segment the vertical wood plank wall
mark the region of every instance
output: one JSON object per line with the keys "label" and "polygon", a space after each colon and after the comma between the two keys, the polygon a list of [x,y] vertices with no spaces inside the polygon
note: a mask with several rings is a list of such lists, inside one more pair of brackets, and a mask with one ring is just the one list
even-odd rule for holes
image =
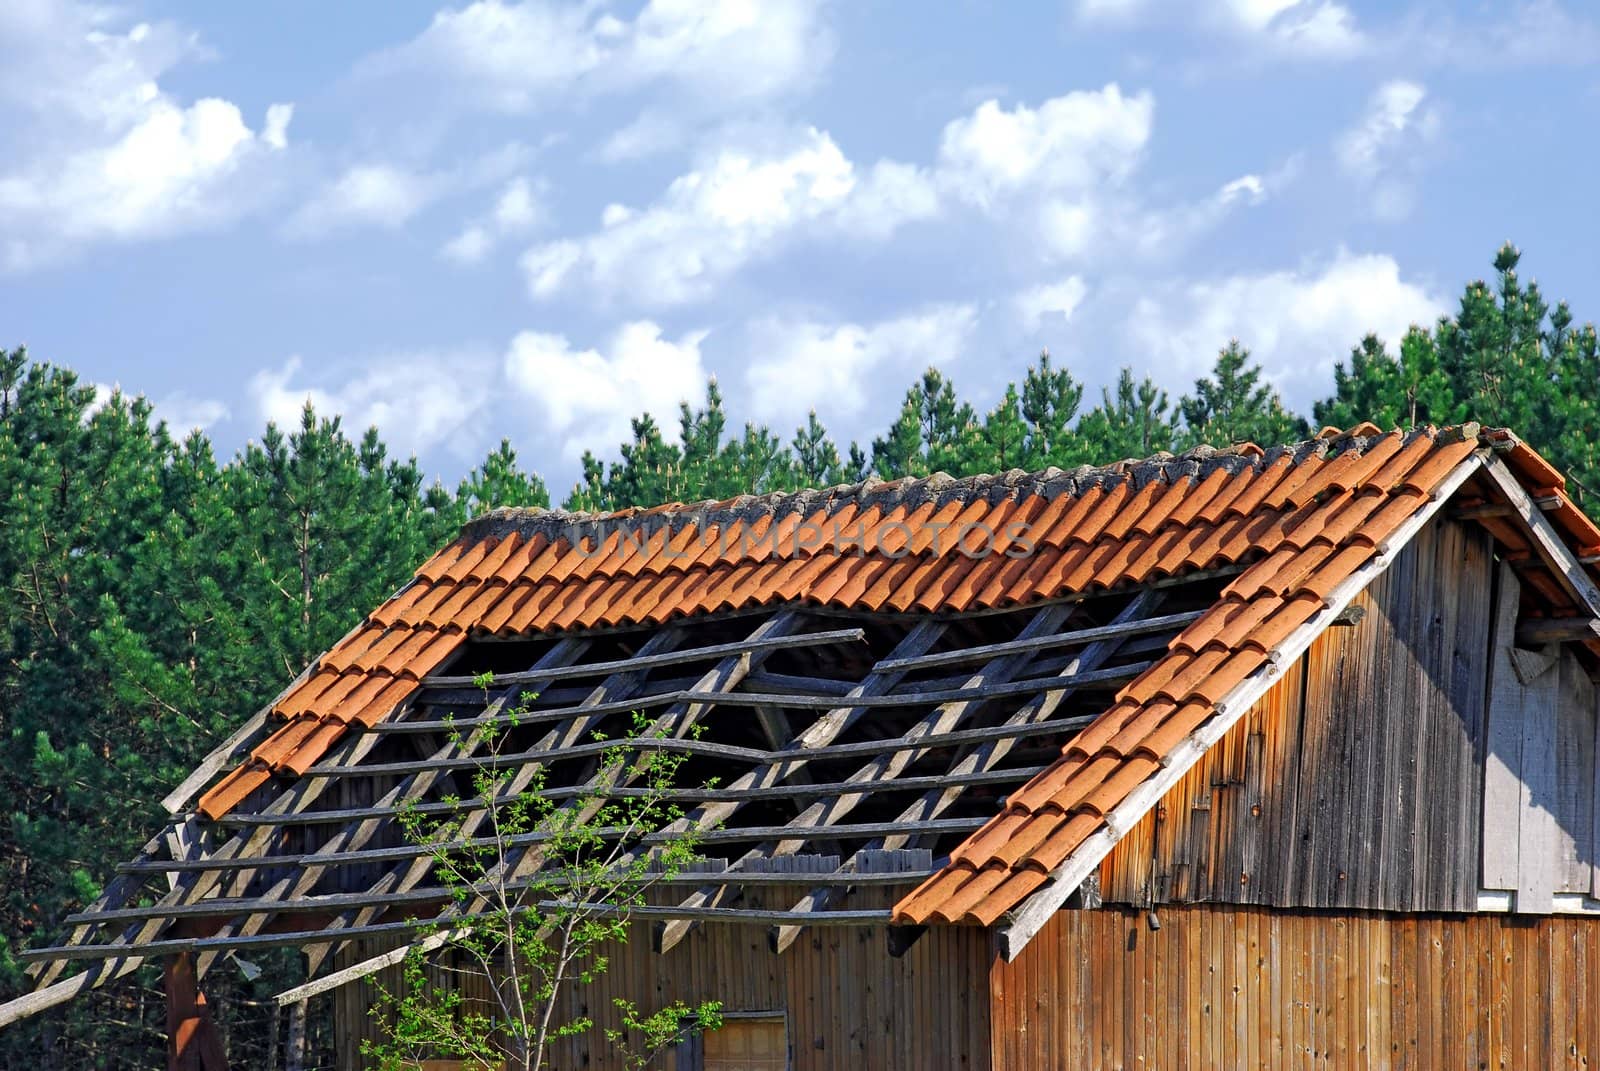
{"label": "vertical wood plank wall", "polygon": [[[990,1050],[988,974],[991,955],[989,933],[976,927],[930,929],[901,959],[889,956],[883,927],[811,927],[783,954],[770,952],[766,926],[717,924],[700,926],[667,954],[652,952],[648,925],[635,923],[630,941],[610,949],[610,968],[593,984],[573,990],[570,1012],[592,1016],[597,1027],[554,1053],[552,1068],[606,1070],[620,1065],[604,1041],[603,1028],[620,1025],[612,1000],[624,996],[648,1013],[679,999],[691,1004],[714,998],[729,1012],[780,1012],[786,1015],[792,1071],[844,1071],[861,1068],[931,1068],[988,1071]],[[360,1039],[374,1036],[377,1024],[364,1014],[364,985],[337,990],[341,1068],[361,1068]],[[807,886],[752,889],[741,906],[775,909],[790,908]],[[863,889],[844,904],[852,908],[887,906],[893,895],[886,889]],[[379,973],[378,984],[397,985],[398,968]],[[671,1069],[670,1055],[652,1065]]]}
{"label": "vertical wood plank wall", "polygon": [[1161,929],[1151,930],[1141,909],[1109,909],[1060,912],[1011,964],[997,959],[990,976],[994,1003],[994,1067],[1008,1071],[1073,1069],[1326,1067],[1342,1069],[1585,1068],[1600,1065],[1600,923],[1571,915],[1534,919],[1503,915],[1405,915],[1350,912],[1289,912],[1235,905],[1168,905],[1156,909]]}
{"label": "vertical wood plank wall", "polygon": [[1206,901],[1296,907],[1341,907],[1395,910],[1475,910],[1479,888],[1485,705],[1494,564],[1487,532],[1442,520],[1428,527],[1354,605],[1366,612],[1358,625],[1330,628],[1267,695],[1205,756],[1116,847],[1100,869],[1105,900],[1133,904]]}

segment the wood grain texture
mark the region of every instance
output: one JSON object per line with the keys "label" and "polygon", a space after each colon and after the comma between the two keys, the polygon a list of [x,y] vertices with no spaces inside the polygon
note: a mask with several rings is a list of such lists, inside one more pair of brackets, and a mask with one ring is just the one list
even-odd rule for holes
{"label": "wood grain texture", "polygon": [[1355,626],[1328,630],[1115,847],[1100,868],[1104,900],[1135,905],[1203,901],[1289,907],[1344,907],[1395,910],[1475,910],[1477,902],[1482,814],[1482,762],[1493,568],[1487,533],[1444,519],[1421,531],[1390,568],[1351,604],[1367,611]]}
{"label": "wood grain texture", "polygon": [[[785,954],[770,950],[766,926],[718,923],[694,930],[668,953],[653,953],[647,923],[635,922],[628,942],[609,948],[610,968],[592,984],[571,989],[565,1013],[593,1015],[597,1028],[567,1042],[552,1056],[551,1067],[603,1070],[620,1066],[618,1054],[609,1048],[600,1030],[618,1023],[613,1000],[624,996],[648,1012],[672,1001],[721,1000],[725,1012],[785,1014],[794,1071],[843,1071],[860,1068],[945,1068],[987,1071],[990,1067],[989,936],[975,927],[934,927],[900,959],[888,954],[886,927],[807,929]],[[373,1037],[377,1025],[365,1011],[370,998],[360,985],[336,991],[341,1069],[365,1067],[358,1054],[362,1039]],[[747,891],[743,906],[752,909],[786,910],[806,887],[806,875],[796,875],[792,886]],[[887,909],[895,895],[884,889],[863,889],[851,894],[841,906],[847,909]],[[400,968],[391,966],[373,976],[372,984],[394,986]],[[348,951],[351,963],[382,951],[374,947]]]}
{"label": "wood grain texture", "polygon": [[992,1066],[997,1069],[1155,1068],[1224,1069],[1259,1068],[1585,1068],[1600,1062],[1600,1018],[1593,1003],[1600,995],[1600,921],[1575,918],[1520,920],[1510,916],[1287,911],[1219,905],[1176,905],[1159,908],[1160,930],[1151,930],[1142,911],[1127,908],[1060,912],[1012,963],[996,958],[989,974],[994,1026]]}

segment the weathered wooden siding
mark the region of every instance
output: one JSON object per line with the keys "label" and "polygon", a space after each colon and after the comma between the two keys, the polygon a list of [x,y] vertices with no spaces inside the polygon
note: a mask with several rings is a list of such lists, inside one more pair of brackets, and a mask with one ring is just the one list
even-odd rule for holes
{"label": "weathered wooden siding", "polygon": [[1023,1069],[1242,1068],[1586,1068],[1600,1060],[1600,920],[1576,917],[1522,919],[1501,915],[1391,915],[1350,912],[1288,912],[1224,905],[1171,905],[1156,909],[1161,929],[1151,931],[1143,910],[1107,909],[1060,912],[1012,964],[997,959],[992,971],[995,1069]]}
{"label": "weathered wooden siding", "polygon": [[1484,725],[1493,571],[1489,535],[1478,528],[1444,520],[1429,526],[1354,605],[1366,613],[1359,623],[1327,631],[1280,681],[1110,854],[1100,873],[1104,898],[1129,904],[1210,901],[1296,907],[1341,907],[1398,910],[1473,910],[1477,907]]}
{"label": "weathered wooden siding", "polygon": [[[617,1024],[613,998],[625,997],[649,1012],[679,999],[692,1004],[714,998],[734,1012],[783,1012],[786,1016],[793,1071],[842,1071],[861,1068],[943,1068],[985,1071],[989,1068],[988,981],[990,938],[986,931],[971,927],[930,929],[901,959],[889,956],[883,927],[812,927],[783,954],[770,952],[766,926],[704,924],[666,955],[652,952],[648,925],[635,924],[631,940],[611,950],[610,967],[593,985],[572,990],[572,1011],[593,1016],[599,1029]],[[358,1068],[361,1038],[372,1036],[376,1026],[365,1014],[363,985],[337,990],[341,1067]],[[618,1067],[598,1028],[555,1053],[552,1066],[562,1070]],[[752,889],[742,907],[789,908],[807,886]],[[863,889],[844,905],[853,908],[887,906],[889,891]],[[378,984],[395,986],[398,974],[392,970],[380,974]],[[662,1058],[657,1065],[671,1070],[671,1058]]]}
{"label": "weathered wooden siding", "polygon": [[1551,644],[1539,649],[1516,648],[1513,643],[1520,588],[1513,569],[1501,566],[1492,649],[1483,812],[1485,835],[1482,857],[1482,887],[1515,892],[1514,909],[1532,913],[1550,912],[1556,893],[1575,893],[1600,898],[1600,767],[1597,763],[1597,704],[1595,686],[1574,648]]}

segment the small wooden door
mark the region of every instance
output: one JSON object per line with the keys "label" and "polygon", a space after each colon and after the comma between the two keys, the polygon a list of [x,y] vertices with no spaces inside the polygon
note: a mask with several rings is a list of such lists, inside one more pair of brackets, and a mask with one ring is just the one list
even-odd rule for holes
{"label": "small wooden door", "polygon": [[781,1016],[746,1017],[726,1018],[719,1029],[706,1032],[701,1038],[701,1071],[786,1071],[789,1065],[785,1018]]}

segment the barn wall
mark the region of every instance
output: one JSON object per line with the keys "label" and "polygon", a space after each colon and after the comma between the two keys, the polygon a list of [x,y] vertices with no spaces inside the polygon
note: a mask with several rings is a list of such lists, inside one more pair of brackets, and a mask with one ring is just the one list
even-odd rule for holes
{"label": "barn wall", "polygon": [[1100,870],[1102,893],[1107,901],[1135,904],[1203,901],[1297,907],[1336,907],[1399,910],[1476,910],[1478,893],[1485,708],[1494,566],[1487,532],[1444,519],[1424,529],[1384,575],[1353,603],[1366,614],[1358,624],[1329,628],[1266,696],[1186,775],[1113,851]]}
{"label": "barn wall", "polygon": [[[781,955],[770,951],[767,926],[717,924],[702,925],[665,955],[651,951],[649,925],[635,924],[630,941],[610,949],[610,969],[592,985],[573,990],[570,1012],[593,1016],[599,1029],[617,1024],[612,999],[625,996],[647,1013],[679,999],[691,1004],[716,998],[728,1012],[781,1012],[786,1015],[792,1071],[841,1071],[865,1067],[989,1069],[988,983],[990,936],[973,927],[930,929],[901,959],[889,956],[884,927],[812,927]],[[358,985],[338,990],[337,1023],[342,1067],[364,1067],[358,1056],[361,1039],[378,1028],[365,1013],[366,998]],[[555,1053],[554,1068],[606,1069],[618,1066],[598,1028]],[[751,891],[740,906],[787,908],[807,889],[802,887]],[[885,890],[864,890],[842,905],[851,908],[887,906],[890,896]],[[397,973],[382,974],[380,984],[396,985]],[[668,1057],[657,1066],[673,1068]]]}
{"label": "barn wall", "polygon": [[1600,899],[1600,755],[1597,751],[1597,689],[1574,645],[1516,648],[1514,642],[1519,585],[1513,569],[1503,565],[1499,579],[1486,732],[1488,746],[1483,797],[1484,843],[1482,857],[1482,887],[1512,893],[1514,909],[1525,912],[1550,912],[1558,893]]}
{"label": "barn wall", "polygon": [[1596,1066],[1600,1050],[1600,921],[1570,915],[1528,920],[1504,915],[1390,915],[1350,912],[1288,912],[1220,905],[1172,905],[1156,909],[1160,930],[1151,930],[1144,911],[1125,908],[1060,912],[1012,963],[996,960],[991,976],[995,1069],[1058,1069],[1306,1067],[1363,1068],[1575,1068]]}

